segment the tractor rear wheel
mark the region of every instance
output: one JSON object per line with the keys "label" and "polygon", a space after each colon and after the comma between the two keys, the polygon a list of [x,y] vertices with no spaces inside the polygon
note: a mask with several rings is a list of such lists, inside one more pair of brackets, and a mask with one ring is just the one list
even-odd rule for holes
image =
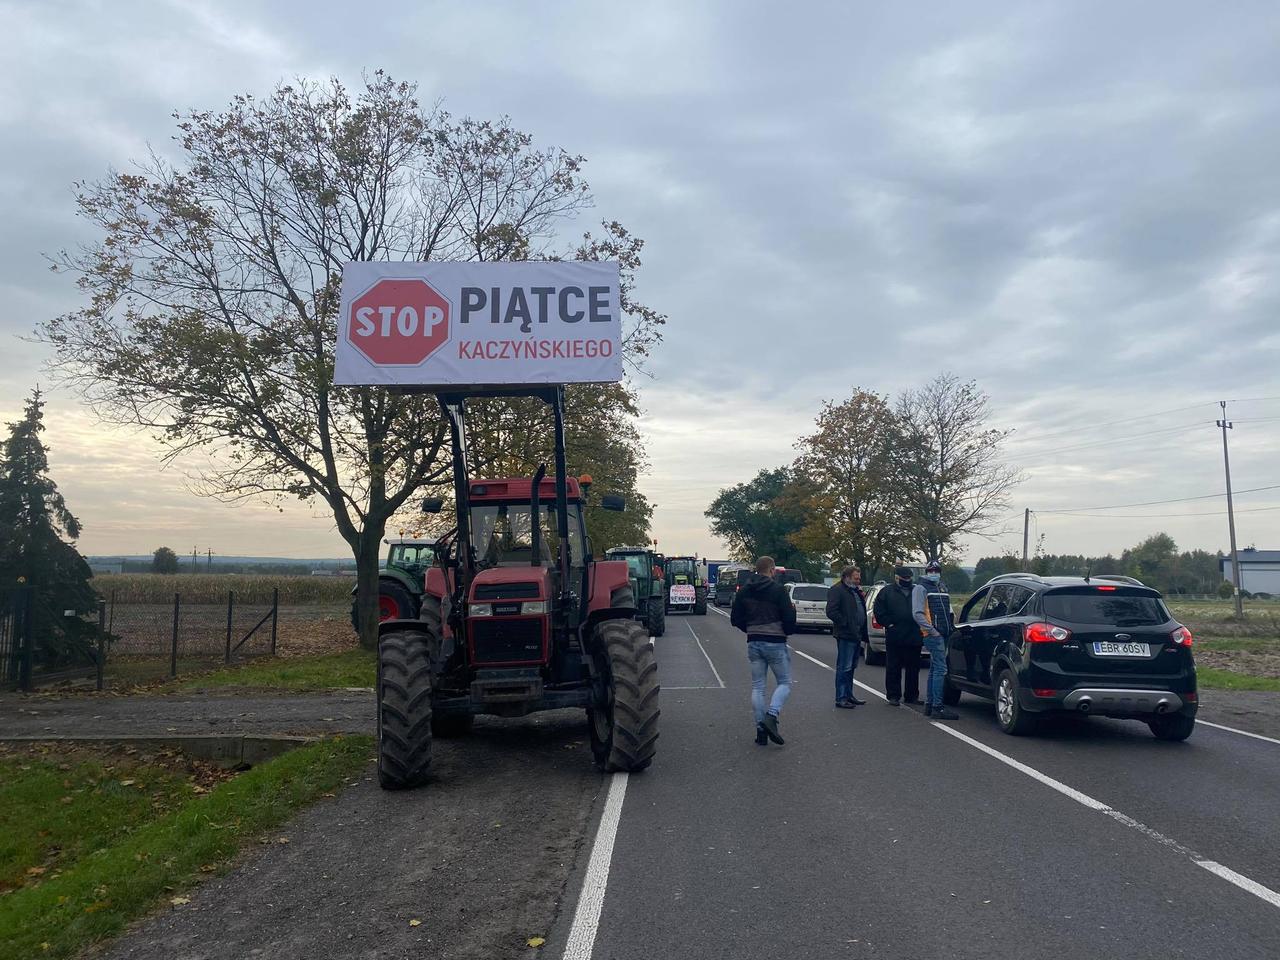
{"label": "tractor rear wheel", "polygon": [[597,703],[587,710],[592,752],[596,763],[605,771],[641,771],[650,765],[655,753],[658,734],[659,688],[656,659],[643,626],[634,620],[606,620],[596,628],[593,638],[593,654],[601,680]]}
{"label": "tractor rear wheel", "polygon": [[425,782],[431,766],[433,730],[431,697],[432,693],[431,650],[436,638],[428,629],[393,630],[379,637],[377,683],[377,770],[380,787],[391,790],[415,787]]}
{"label": "tractor rear wheel", "polygon": [[662,637],[665,632],[665,607],[664,598],[659,597],[650,597],[647,601],[647,624],[650,635],[654,637]]}

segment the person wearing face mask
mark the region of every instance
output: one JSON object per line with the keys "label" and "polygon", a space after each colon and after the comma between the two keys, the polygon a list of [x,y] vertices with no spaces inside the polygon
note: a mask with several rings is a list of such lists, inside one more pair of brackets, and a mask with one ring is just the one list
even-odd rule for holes
{"label": "person wearing face mask", "polygon": [[914,586],[911,599],[912,615],[923,639],[923,646],[929,650],[930,662],[924,714],[938,720],[959,720],[959,715],[948,709],[942,702],[946,665],[945,639],[950,632],[951,622],[947,589],[941,580],[942,566],[937,560],[930,560],[921,581]]}
{"label": "person wearing face mask", "polygon": [[896,707],[902,702],[919,703],[919,660],[922,647],[921,630],[913,615],[913,573],[909,567],[900,566],[895,569],[895,583],[878,591],[873,607],[874,619],[884,626],[886,653],[885,689],[887,702]]}

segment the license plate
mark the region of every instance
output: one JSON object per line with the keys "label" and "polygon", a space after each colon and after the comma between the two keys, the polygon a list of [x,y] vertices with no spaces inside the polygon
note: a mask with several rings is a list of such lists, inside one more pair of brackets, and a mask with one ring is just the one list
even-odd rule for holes
{"label": "license plate", "polygon": [[1118,642],[1105,641],[1092,643],[1095,655],[1104,656],[1129,657],[1150,657],[1150,647],[1148,643],[1132,642]]}

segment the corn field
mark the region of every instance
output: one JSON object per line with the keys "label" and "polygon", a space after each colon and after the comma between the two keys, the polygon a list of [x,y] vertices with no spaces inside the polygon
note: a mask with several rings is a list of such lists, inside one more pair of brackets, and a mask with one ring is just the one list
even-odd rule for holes
{"label": "corn field", "polygon": [[105,574],[94,576],[92,583],[101,597],[108,598],[114,593],[117,604],[172,604],[174,593],[180,593],[184,604],[226,604],[228,591],[234,593],[238,604],[271,604],[273,590],[279,588],[279,604],[288,606],[349,604],[355,577],[246,575],[230,574],[178,574],[166,575],[142,573],[138,574]]}

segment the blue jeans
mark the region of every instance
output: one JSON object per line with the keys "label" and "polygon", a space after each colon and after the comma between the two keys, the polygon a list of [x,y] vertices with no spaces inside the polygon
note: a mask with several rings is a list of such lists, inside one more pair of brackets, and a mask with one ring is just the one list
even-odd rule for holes
{"label": "blue jeans", "polygon": [[946,671],[945,639],[940,636],[927,636],[923,638],[923,646],[928,650],[930,657],[926,702],[935,706],[941,705]]}
{"label": "blue jeans", "polygon": [[767,672],[772,669],[776,684],[767,712],[776,717],[790,694],[791,686],[791,655],[787,643],[748,639],[748,651],[752,677],[752,703],[755,723],[763,722],[766,712],[765,695]]}
{"label": "blue jeans", "polygon": [[835,670],[835,700],[839,702],[853,697],[853,678],[861,650],[861,642],[837,638],[837,656]]}

